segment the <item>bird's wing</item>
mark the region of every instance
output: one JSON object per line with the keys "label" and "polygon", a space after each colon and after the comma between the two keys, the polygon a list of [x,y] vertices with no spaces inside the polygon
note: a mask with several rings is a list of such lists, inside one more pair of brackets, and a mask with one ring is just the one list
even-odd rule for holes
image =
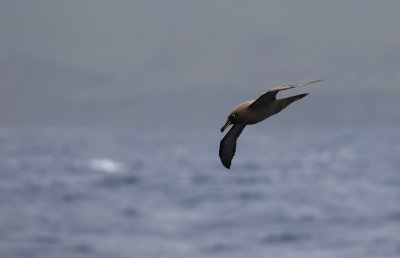
{"label": "bird's wing", "polygon": [[268,101],[272,101],[276,99],[276,96],[279,91],[285,90],[293,88],[300,87],[315,83],[322,81],[323,80],[315,80],[317,81],[313,81],[305,83],[292,85],[281,86],[273,88],[264,93],[249,106],[251,107],[255,107],[258,105],[259,105]]}
{"label": "bird's wing", "polygon": [[232,127],[229,131],[221,141],[220,143],[219,154],[221,161],[224,166],[229,169],[231,165],[231,162],[235,153],[236,149],[236,142],[238,137],[239,137],[246,125],[238,124],[236,124],[232,126]]}

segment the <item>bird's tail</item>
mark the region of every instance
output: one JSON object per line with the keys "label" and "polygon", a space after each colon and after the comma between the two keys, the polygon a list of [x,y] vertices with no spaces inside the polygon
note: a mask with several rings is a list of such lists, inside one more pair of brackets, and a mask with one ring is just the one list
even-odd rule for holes
{"label": "bird's tail", "polygon": [[308,93],[302,93],[304,94],[300,94],[298,95],[285,98],[283,100],[289,104],[302,98],[308,95]]}

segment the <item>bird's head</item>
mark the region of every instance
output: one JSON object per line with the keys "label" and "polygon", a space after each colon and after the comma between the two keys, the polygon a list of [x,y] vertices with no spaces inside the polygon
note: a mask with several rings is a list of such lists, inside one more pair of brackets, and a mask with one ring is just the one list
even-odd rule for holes
{"label": "bird's head", "polygon": [[228,126],[232,124],[236,124],[239,116],[239,113],[231,111],[233,112],[229,113],[228,118],[227,116],[227,120],[226,122],[221,129],[221,132],[223,132]]}
{"label": "bird's head", "polygon": [[223,132],[229,125],[234,124],[247,124],[247,119],[248,113],[249,115],[248,109],[250,105],[253,101],[247,101],[240,104],[230,111],[227,117],[227,120],[223,127],[221,128],[221,132]]}

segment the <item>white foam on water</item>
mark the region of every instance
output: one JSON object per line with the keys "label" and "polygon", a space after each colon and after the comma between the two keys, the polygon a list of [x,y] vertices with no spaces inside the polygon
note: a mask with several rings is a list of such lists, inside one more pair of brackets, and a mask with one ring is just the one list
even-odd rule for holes
{"label": "white foam on water", "polygon": [[107,173],[120,173],[124,171],[125,170],[125,166],[122,163],[114,161],[113,160],[104,158],[105,159],[92,159],[88,161],[88,165],[90,169]]}

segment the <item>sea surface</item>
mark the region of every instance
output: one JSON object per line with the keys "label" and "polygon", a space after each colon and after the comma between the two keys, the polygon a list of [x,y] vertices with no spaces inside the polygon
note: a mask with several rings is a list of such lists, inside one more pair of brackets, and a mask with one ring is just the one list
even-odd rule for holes
{"label": "sea surface", "polygon": [[400,132],[399,128],[366,127],[335,129],[331,127],[270,128],[262,127],[246,128],[238,143],[237,152],[230,170],[225,169],[220,163],[218,156],[219,140],[223,137],[217,130],[158,130],[122,132],[81,129],[0,129],[0,257],[11,258],[110,258],[166,258],[235,257],[326,258],[348,257],[355,258],[400,257]]}

